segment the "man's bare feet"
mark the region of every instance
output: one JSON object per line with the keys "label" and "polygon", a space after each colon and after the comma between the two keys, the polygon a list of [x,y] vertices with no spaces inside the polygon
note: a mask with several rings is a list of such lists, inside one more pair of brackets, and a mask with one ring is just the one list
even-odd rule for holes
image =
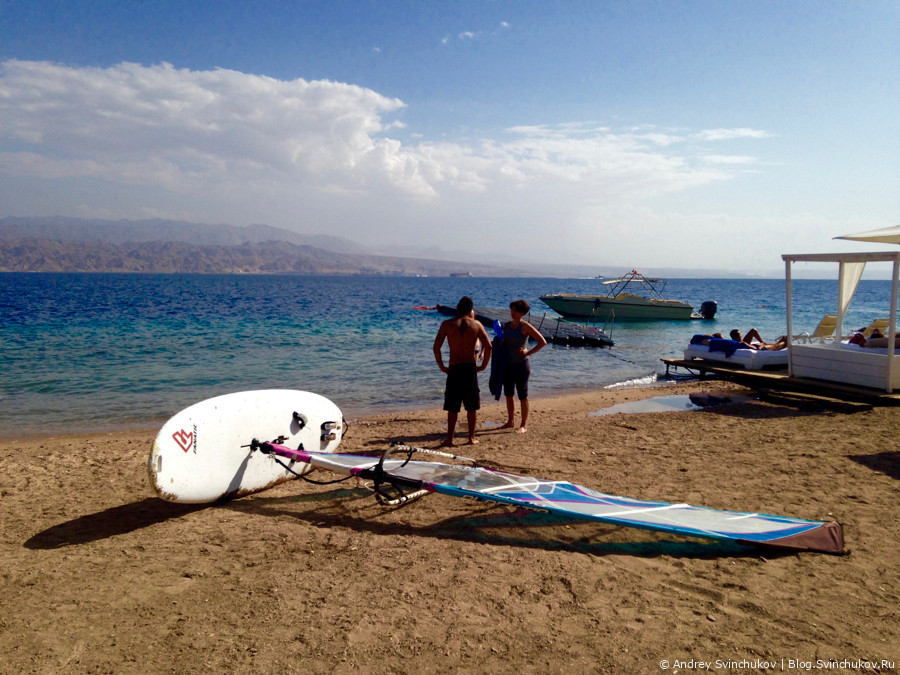
{"label": "man's bare feet", "polygon": [[446,439],[437,447],[453,447],[454,443],[452,439]]}
{"label": "man's bare feet", "polygon": [[522,434],[526,433],[527,432],[527,428],[523,426],[516,430],[517,433]]}
{"label": "man's bare feet", "polygon": [[514,422],[509,421],[501,426],[497,428],[501,429],[506,429],[513,428],[514,426]]}
{"label": "man's bare feet", "polygon": [[475,445],[480,443],[480,441],[476,438],[470,438],[468,441],[468,445]]}

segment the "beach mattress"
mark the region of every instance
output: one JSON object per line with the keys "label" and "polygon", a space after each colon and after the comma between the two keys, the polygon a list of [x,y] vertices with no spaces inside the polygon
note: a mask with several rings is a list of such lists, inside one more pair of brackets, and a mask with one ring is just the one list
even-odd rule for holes
{"label": "beach mattress", "polygon": [[688,346],[684,351],[684,360],[701,359],[739,365],[748,370],[760,370],[767,367],[779,367],[788,365],[788,349],[772,351],[748,349],[736,349],[729,355],[721,351],[710,351],[709,346],[700,344],[694,344]]}

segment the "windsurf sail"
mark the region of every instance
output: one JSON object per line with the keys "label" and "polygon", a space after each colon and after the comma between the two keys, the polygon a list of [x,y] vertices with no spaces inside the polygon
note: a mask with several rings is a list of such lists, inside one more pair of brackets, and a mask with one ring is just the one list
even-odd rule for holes
{"label": "windsurf sail", "polygon": [[[384,485],[400,491],[401,501],[423,491],[482,500],[546,511],[573,518],[710,539],[829,553],[841,553],[844,546],[842,527],[838,522],[815,521],[758,513],[726,511],[684,504],[640,500],[606,494],[566,481],[545,480],[474,466],[458,466],[435,462],[411,460],[412,453],[417,451],[441,454],[409,446],[396,446],[379,457],[312,452],[292,449],[273,443],[255,443],[254,448],[295,461],[373,481],[376,492],[384,495]],[[407,452],[406,458],[390,458],[390,453]]]}

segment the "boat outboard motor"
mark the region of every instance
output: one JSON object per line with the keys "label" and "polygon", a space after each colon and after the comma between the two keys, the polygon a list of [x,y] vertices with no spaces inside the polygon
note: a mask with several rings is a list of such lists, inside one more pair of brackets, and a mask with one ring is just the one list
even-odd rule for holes
{"label": "boat outboard motor", "polygon": [[703,318],[709,320],[714,318],[717,311],[717,302],[712,300],[707,300],[702,303],[700,309],[700,313]]}

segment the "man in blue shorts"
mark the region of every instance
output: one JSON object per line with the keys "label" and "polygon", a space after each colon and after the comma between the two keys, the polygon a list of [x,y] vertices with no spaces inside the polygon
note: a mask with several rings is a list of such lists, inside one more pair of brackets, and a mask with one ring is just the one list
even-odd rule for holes
{"label": "man in blue shorts", "polygon": [[[463,405],[467,411],[468,433],[468,444],[476,444],[475,431],[477,423],[477,411],[480,407],[480,394],[477,373],[486,369],[490,362],[492,346],[484,326],[474,318],[473,301],[465,295],[457,304],[457,316],[442,323],[435,339],[433,347],[435,358],[442,372],[447,373],[444,408],[448,413],[448,432],[442,446],[452,446],[460,410]],[[449,366],[444,365],[442,347],[445,341],[449,344]]]}

